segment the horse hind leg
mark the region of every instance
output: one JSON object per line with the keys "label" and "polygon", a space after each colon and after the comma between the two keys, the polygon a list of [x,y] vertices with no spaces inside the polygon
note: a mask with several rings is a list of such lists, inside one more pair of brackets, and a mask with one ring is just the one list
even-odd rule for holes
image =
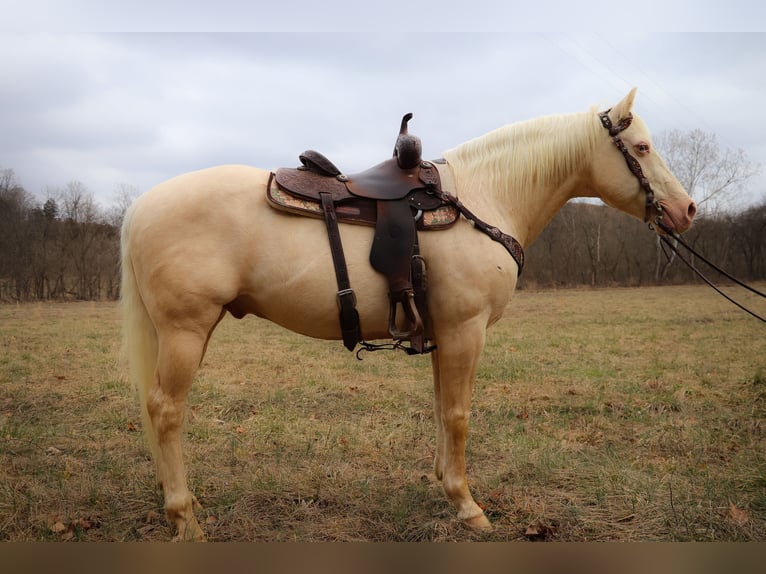
{"label": "horse hind leg", "polygon": [[159,329],[158,360],[154,382],[146,396],[146,408],[155,441],[153,449],[160,483],[164,494],[164,505],[167,518],[177,529],[175,540],[204,540],[204,534],[193,512],[194,497],[188,489],[181,445],[181,429],[184,418],[187,398],[194,376],[203,356],[210,334],[218,321],[216,319],[210,329],[202,331],[196,328],[180,329],[176,326],[164,332]]}

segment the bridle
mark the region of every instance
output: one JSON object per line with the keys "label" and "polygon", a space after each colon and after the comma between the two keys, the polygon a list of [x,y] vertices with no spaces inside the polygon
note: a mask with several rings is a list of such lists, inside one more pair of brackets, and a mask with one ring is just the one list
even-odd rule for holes
{"label": "bridle", "polygon": [[[615,126],[608,115],[610,109],[598,114],[604,128],[608,130],[614,144],[623,155],[631,172],[638,180],[646,196],[644,221],[648,223],[649,228],[653,230],[655,225],[661,229],[667,235],[659,235],[664,251],[666,246],[675,252],[683,262],[698,276],[718,293],[735,305],[766,324],[766,319],[736,301],[721,290],[695,267],[693,263],[683,256],[678,249],[678,243],[688,250],[688,251],[720,273],[742,287],[761,297],[766,298],[766,294],[746,284],[717,266],[691,247],[672,229],[663,222],[663,209],[653,190],[638,161],[629,151],[619,134],[630,126],[634,116],[630,113]],[[650,222],[652,210],[656,213],[655,218]],[[675,244],[669,240],[668,235],[675,240]]]}
{"label": "bridle", "polygon": [[[654,229],[653,224],[662,227],[663,209],[659,201],[655,199],[655,194],[637,159],[630,153],[626,145],[618,135],[630,126],[634,116],[630,113],[615,126],[608,114],[611,109],[599,113],[599,117],[604,128],[608,130],[614,144],[623,155],[631,172],[638,180],[646,195],[644,221],[648,223],[650,228]],[[656,216],[653,222],[650,222],[652,209],[656,212]]]}

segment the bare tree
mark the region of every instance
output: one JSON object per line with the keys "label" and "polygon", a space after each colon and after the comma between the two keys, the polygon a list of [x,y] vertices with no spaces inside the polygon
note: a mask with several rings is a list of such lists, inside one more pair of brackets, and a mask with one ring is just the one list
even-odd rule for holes
{"label": "bare tree", "polygon": [[29,213],[33,205],[33,198],[19,183],[12,169],[1,169],[0,174],[0,297],[7,297],[19,300],[27,298],[32,287],[31,262]]}
{"label": "bare tree", "polygon": [[104,232],[104,224],[100,221],[101,217],[93,195],[80,181],[73,181],[68,183],[60,195],[62,226],[62,241],[63,255],[69,267],[69,273],[73,275],[76,281],[70,288],[70,294],[79,299],[96,299],[100,297],[101,285],[103,275],[100,266],[100,255],[103,245],[101,239]]}
{"label": "bare tree", "polygon": [[113,231],[106,243],[103,254],[104,260],[106,298],[115,299],[119,297],[120,273],[120,247],[119,234],[123,220],[128,209],[140,192],[137,187],[123,183],[115,186],[114,200],[111,206],[105,213],[105,221],[109,224]]}
{"label": "bare tree", "polygon": [[672,130],[661,133],[656,139],[656,145],[669,167],[696,202],[702,215],[717,213],[730,207],[737,198],[749,180],[760,172],[760,165],[751,161],[742,149],[721,149],[715,134],[696,129],[685,133],[678,130]]}
{"label": "bare tree", "polygon": [[[721,149],[715,134],[696,129],[684,133],[678,130],[669,130],[658,135],[656,145],[669,167],[696,202],[699,210],[698,217],[702,218],[721,214],[727,211],[737,199],[749,180],[759,173],[760,165],[751,161],[742,149]],[[661,242],[657,239],[657,259],[655,281],[666,280],[669,272],[676,259],[675,251],[666,258],[662,257]]]}

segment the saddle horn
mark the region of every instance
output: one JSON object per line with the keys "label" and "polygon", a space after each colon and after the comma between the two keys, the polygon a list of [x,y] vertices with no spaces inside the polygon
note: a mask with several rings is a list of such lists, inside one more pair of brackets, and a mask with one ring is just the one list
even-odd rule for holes
{"label": "saddle horn", "polygon": [[422,155],[422,146],[420,138],[414,135],[408,134],[408,121],[413,117],[413,113],[408,113],[403,116],[399,134],[396,141],[393,156],[397,158],[397,163],[401,169],[412,169],[419,165]]}

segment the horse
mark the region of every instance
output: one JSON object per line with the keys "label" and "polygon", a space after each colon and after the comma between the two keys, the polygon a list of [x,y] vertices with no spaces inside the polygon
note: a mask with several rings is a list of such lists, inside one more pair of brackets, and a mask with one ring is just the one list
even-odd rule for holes
{"label": "horse", "polygon": [[[196,500],[188,488],[181,443],[187,395],[215,328],[228,312],[239,319],[247,314],[267,319],[297,333],[325,340],[340,340],[335,280],[326,230],[321,220],[300,217],[273,209],[265,200],[270,171],[251,166],[225,165],[182,174],[156,186],[133,201],[124,220],[121,237],[123,332],[130,380],[138,391],[145,435],[156,467],[157,484],[163,493],[165,516],[176,532],[175,540],[204,540],[204,533],[193,513]],[[603,114],[594,107],[585,112],[547,116],[507,125],[459,145],[443,154],[455,185],[451,192],[478,216],[529,246],[566,202],[577,197],[594,197],[623,212],[662,225],[653,227],[658,234],[688,230],[697,207],[653,147],[646,124],[632,112],[636,89]],[[427,312],[433,376],[436,441],[434,472],[464,525],[480,531],[493,528],[473,497],[467,484],[465,450],[474,378],[488,328],[503,316],[517,284],[518,265],[503,247],[462,218],[447,229],[420,234],[420,251],[428,266]],[[373,238],[373,228],[341,223],[340,228],[350,279],[358,296],[357,307],[365,340],[388,339],[389,306],[386,279],[370,267],[368,256]]]}

